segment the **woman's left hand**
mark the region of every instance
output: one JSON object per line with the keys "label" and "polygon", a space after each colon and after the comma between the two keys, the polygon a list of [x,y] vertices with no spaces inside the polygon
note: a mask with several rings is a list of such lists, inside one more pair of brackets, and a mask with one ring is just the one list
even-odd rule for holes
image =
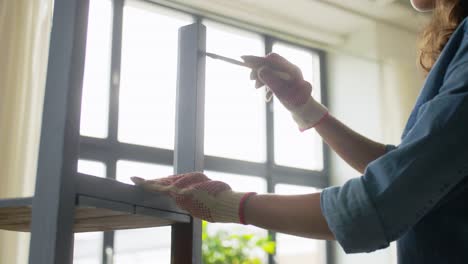
{"label": "woman's left hand", "polygon": [[246,224],[244,218],[244,203],[247,198],[256,193],[244,193],[234,192],[229,185],[223,182],[212,180],[202,173],[198,172],[177,175],[151,180],[147,180],[137,177],[132,177],[132,181],[137,185],[142,186],[145,190],[160,192],[168,195],[174,198],[179,207],[187,211],[193,216],[211,222],[239,223]]}

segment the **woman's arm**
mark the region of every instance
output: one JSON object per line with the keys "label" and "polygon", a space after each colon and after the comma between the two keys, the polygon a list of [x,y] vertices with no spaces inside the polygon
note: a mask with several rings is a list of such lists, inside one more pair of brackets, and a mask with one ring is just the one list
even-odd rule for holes
{"label": "woman's arm", "polygon": [[328,227],[327,223],[321,211],[320,204],[320,193],[312,193],[314,194],[294,195],[275,195],[271,194],[257,195],[250,197],[245,204],[245,219],[246,223],[254,225],[263,228],[293,235],[317,239],[334,240],[334,236]]}
{"label": "woman's arm", "polygon": [[[314,194],[296,195],[275,195],[269,194],[252,196],[246,203],[245,208],[245,218],[247,223],[263,228],[293,235],[318,239],[335,240],[334,236],[330,230],[321,210],[320,203],[320,193],[312,193]],[[355,169],[362,173],[369,163],[383,155],[385,152],[385,145],[373,141],[355,132],[332,116],[327,116],[316,128],[317,131],[333,150]]]}
{"label": "woman's arm", "polygon": [[386,146],[380,143],[371,140],[354,131],[332,116],[330,115],[315,127],[317,131],[323,139],[339,156],[355,169],[362,174],[369,163],[386,153]]}
{"label": "woman's arm", "polygon": [[[328,109],[312,98],[311,95],[312,88],[311,84],[304,80],[301,70],[298,67],[277,54],[272,53],[264,57],[248,56],[243,56],[244,61],[252,68],[251,79],[256,79],[256,87],[260,87],[264,84],[270,88],[278,99],[291,113],[298,126],[301,131],[314,127],[322,137],[335,152],[354,168],[362,173],[369,163],[385,153],[385,145],[370,140],[352,130],[334,118],[328,115]],[[278,71],[285,72],[291,77],[287,80],[280,77],[275,73]]]}
{"label": "woman's arm", "polygon": [[267,229],[304,237],[333,240],[334,238],[321,211],[320,201],[321,203],[320,193],[316,193],[300,195],[276,195],[270,194],[252,195],[255,193],[247,193],[235,192],[224,182],[212,180],[202,173],[194,172],[185,174],[176,175],[152,180],[146,180],[136,177],[132,177],[133,182],[150,191],[155,191],[169,195],[174,198],[178,206],[189,212],[192,216],[212,222],[221,222],[250,224]]}

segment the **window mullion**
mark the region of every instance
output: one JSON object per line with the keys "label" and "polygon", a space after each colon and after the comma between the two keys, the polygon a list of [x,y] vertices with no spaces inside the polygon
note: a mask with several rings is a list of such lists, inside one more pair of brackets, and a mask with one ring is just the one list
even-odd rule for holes
{"label": "window mullion", "polygon": [[[174,170],[175,174],[179,174],[194,171],[202,171],[204,166],[204,124],[205,92],[205,70],[206,64],[204,56],[199,56],[200,52],[206,52],[206,27],[199,22],[179,28],[177,88],[176,98],[176,117],[174,155]],[[190,224],[178,225],[172,226],[171,256],[171,263],[192,263],[199,264],[202,260],[202,231],[201,220],[193,218]]]}
{"label": "window mullion", "polygon": [[[108,139],[112,142],[117,143],[118,131],[118,121],[120,80],[121,60],[122,35],[123,19],[123,14],[124,0],[113,0],[112,32],[111,63],[109,87],[109,110]],[[114,231],[103,232],[102,259],[102,263],[105,264],[113,263],[114,253]],[[116,179],[116,159],[112,158],[107,164],[107,171],[106,177]]]}
{"label": "window mullion", "polygon": [[[265,110],[266,116],[266,141],[267,163],[267,193],[274,193],[274,184],[272,174],[273,169],[274,165],[274,122],[273,103],[273,99],[265,103],[266,111]],[[265,35],[265,54],[272,52],[273,40],[269,37]],[[268,257],[268,264],[275,264],[275,255],[269,254]],[[276,240],[276,233],[268,229],[268,234],[274,242]]]}
{"label": "window mullion", "polygon": [[[266,109],[265,114],[266,112],[266,142],[267,164],[267,184],[268,192],[274,192],[274,187],[272,181],[272,171],[274,164],[274,121],[273,104],[273,100],[271,100],[265,104]],[[269,36],[265,36],[265,54],[272,52],[273,41]]]}
{"label": "window mullion", "polygon": [[[321,96],[321,100],[323,104],[328,105],[328,80],[327,78],[328,74],[327,69],[326,53],[323,51],[317,51],[319,56],[320,70],[320,78]],[[323,173],[326,182],[326,186],[331,186],[330,163],[331,151],[329,146],[323,141]],[[336,262],[335,259],[334,249],[335,245],[332,241],[326,241],[325,253],[326,257],[326,264],[332,264]]]}
{"label": "window mullion", "polygon": [[110,79],[109,86],[110,84],[109,97],[109,117],[108,136],[112,143],[117,141],[118,131],[119,102],[120,81],[121,61],[122,35],[123,21],[123,16],[124,0],[113,0],[112,38],[111,57],[111,70]]}

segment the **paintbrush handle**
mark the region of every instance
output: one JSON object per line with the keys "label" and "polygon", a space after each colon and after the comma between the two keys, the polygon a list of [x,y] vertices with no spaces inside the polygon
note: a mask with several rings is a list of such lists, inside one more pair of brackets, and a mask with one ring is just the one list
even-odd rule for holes
{"label": "paintbrush handle", "polygon": [[[225,62],[240,66],[246,67],[252,69],[252,67],[247,64],[247,63],[230,58],[220,55],[214,53],[206,52],[203,54],[211,58],[221,60]],[[291,75],[289,73],[275,70],[270,68],[271,71],[278,77],[283,80],[288,81],[292,79]],[[267,67],[269,66],[264,66]]]}

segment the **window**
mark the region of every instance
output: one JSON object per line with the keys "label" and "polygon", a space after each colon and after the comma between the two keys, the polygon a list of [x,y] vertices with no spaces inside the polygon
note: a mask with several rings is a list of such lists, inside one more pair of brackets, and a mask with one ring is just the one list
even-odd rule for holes
{"label": "window", "polygon": [[[80,132],[82,138],[78,172],[91,175],[112,178],[131,185],[130,177],[157,178],[173,174],[172,158],[174,151],[177,69],[178,28],[200,20],[207,28],[207,51],[238,59],[242,55],[248,54],[262,56],[271,51],[275,51],[300,66],[306,79],[314,85],[313,94],[317,100],[321,100],[322,89],[321,68],[322,52],[280,41],[264,35],[195,16],[145,1],[90,0],[90,7]],[[286,110],[277,101],[265,102],[264,89],[257,90],[249,79],[249,70],[207,57],[205,75],[205,172],[209,178],[226,182],[235,190],[242,191],[289,193],[311,192],[325,187],[327,182],[325,158],[321,141],[313,131],[299,132]],[[82,264],[101,263],[109,258],[115,263],[170,263],[171,231],[168,227],[99,233],[76,234],[74,262]],[[259,237],[272,236],[277,242],[276,256],[269,256],[262,251],[254,253],[265,263],[273,263],[274,258],[280,263],[300,263],[305,257],[318,263],[324,263],[325,250],[322,242],[274,233],[256,227],[231,224],[209,224],[207,228],[208,235],[221,229],[236,234],[252,234]]]}
{"label": "window", "polygon": [[[205,171],[205,173],[209,178],[225,182],[231,186],[234,191],[243,192],[247,192],[251,191],[259,193],[267,193],[267,184],[265,180],[259,177],[248,175],[239,175],[233,174],[214,171]],[[244,234],[250,234],[260,238],[268,237],[268,233],[266,230],[262,229],[252,226],[247,226],[235,224],[208,223],[207,228],[207,233],[211,235],[220,230],[224,230],[229,232],[231,234],[235,234],[239,235]],[[267,259],[267,255],[262,251],[254,251],[255,257],[259,257],[265,263]]]}
{"label": "window", "polygon": [[[290,116],[290,113],[275,99],[274,106],[275,117],[274,121],[275,145],[275,163],[279,165],[314,170],[323,170],[322,142],[314,130],[308,130],[302,133],[298,133],[297,126]],[[283,56],[298,66],[302,70],[304,79],[310,82],[313,86],[312,94],[319,102],[321,99],[320,72],[318,55],[309,51],[281,43],[275,43],[273,46],[273,51]]]}
{"label": "window", "polygon": [[[89,232],[87,233],[76,233],[74,239],[74,263],[79,264],[100,264],[102,259],[102,253],[103,237],[102,233],[98,232]],[[78,172],[99,177],[105,177],[106,173],[106,168],[104,163],[90,160],[78,160]]]}
{"label": "window", "polygon": [[170,166],[140,162],[122,160],[117,161],[116,179],[125,183],[132,184],[134,183],[129,178],[133,176],[137,176],[146,179],[162,178],[173,174],[173,168]]}
{"label": "window", "polygon": [[118,140],[122,142],[169,149],[174,149],[176,73],[177,74],[177,59],[178,28],[192,22],[192,17],[178,13],[172,12],[147,3],[134,1],[126,1],[123,12],[123,27],[122,38],[119,116]]}
{"label": "window", "polygon": [[80,131],[81,135],[102,138],[106,138],[108,130],[107,122],[108,118],[109,92],[110,55],[112,24],[112,5],[111,0],[103,0],[99,1],[92,1],[89,8],[88,33],[86,50],[85,67],[83,83],[83,94]]}
{"label": "window", "polygon": [[170,263],[170,254],[171,232],[170,227],[160,227],[156,228],[149,228],[130,230],[115,231],[114,250],[114,264],[120,264],[135,263],[142,264],[165,263]]}
{"label": "window", "polygon": [[[242,160],[263,162],[266,158],[265,145],[265,105],[263,95],[254,89],[252,82],[248,78],[250,70],[236,65],[232,65],[218,60],[207,58],[206,64],[205,117],[205,154],[210,155]],[[203,23],[207,26],[207,51],[235,58],[245,54],[260,55],[264,54],[264,44],[262,38],[258,35],[238,30],[207,21]]]}
{"label": "window", "polygon": [[[157,228],[147,228],[135,230],[124,230],[115,232],[114,249],[114,263],[118,264],[135,263],[154,263],[157,259],[159,263],[170,263],[170,255],[171,231],[170,227],[161,227]],[[116,179],[129,184],[133,184],[130,179],[131,176],[137,176],[148,179],[163,177],[173,174],[173,168],[170,166],[122,160],[117,161]]]}
{"label": "window", "polygon": [[[325,242],[321,241],[303,238],[285,234],[278,233],[276,236],[277,246],[277,250],[276,255],[278,264],[284,264],[293,263],[298,264],[321,263],[325,263]],[[315,188],[285,184],[277,184],[275,187],[275,193],[291,195],[294,194],[304,194],[319,191]]]}
{"label": "window", "polygon": [[76,233],[74,239],[74,262],[72,263],[79,264],[100,264],[102,259],[102,250],[103,238],[102,233],[98,232],[92,232],[88,233]]}
{"label": "window", "polygon": [[106,167],[104,163],[96,161],[79,159],[78,164],[78,172],[89,175],[91,175],[103,178],[106,177]]}

